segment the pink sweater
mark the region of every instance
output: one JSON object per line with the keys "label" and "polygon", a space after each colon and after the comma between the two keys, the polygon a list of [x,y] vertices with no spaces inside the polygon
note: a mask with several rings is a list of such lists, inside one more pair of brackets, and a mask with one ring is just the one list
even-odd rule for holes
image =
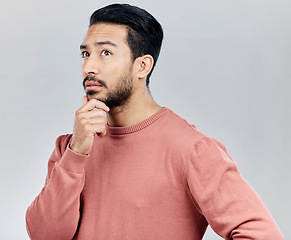
{"label": "pink sweater", "polygon": [[106,136],[101,139],[96,135],[93,148],[90,154],[86,156],[76,154],[67,147],[71,139],[71,135],[60,136],[57,140],[55,149],[48,162],[48,172],[44,188],[28,208],[26,216],[27,229],[31,239],[40,240],[67,240],[71,239],[86,240],[191,240],[202,239],[208,224],[221,236],[226,239],[250,239],[279,240],[283,238],[273,219],[256,193],[242,178],[230,157],[221,143],[202,134],[166,107],[151,117],[136,125],[130,127],[118,128],[108,127]]}

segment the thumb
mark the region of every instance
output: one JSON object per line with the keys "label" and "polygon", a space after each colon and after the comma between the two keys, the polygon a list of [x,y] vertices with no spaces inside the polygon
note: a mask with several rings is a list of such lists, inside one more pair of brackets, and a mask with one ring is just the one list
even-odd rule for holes
{"label": "thumb", "polygon": [[88,97],[87,96],[83,96],[83,105],[85,105],[88,101]]}

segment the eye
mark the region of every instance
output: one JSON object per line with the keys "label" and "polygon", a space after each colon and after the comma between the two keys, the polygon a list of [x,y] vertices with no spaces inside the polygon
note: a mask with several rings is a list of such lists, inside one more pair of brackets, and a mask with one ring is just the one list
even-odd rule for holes
{"label": "eye", "polygon": [[83,51],[82,53],[81,51],[81,56],[82,58],[86,58],[90,56],[90,55],[87,51]]}
{"label": "eye", "polygon": [[103,50],[101,53],[102,56],[107,56],[111,55],[111,52],[107,50]]}

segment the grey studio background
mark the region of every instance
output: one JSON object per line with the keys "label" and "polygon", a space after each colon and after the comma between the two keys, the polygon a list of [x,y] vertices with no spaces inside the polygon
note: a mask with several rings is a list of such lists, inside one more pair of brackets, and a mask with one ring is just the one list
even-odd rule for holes
{"label": "grey studio background", "polygon": [[[291,2],[286,0],[218,0],[158,1],[154,0],[140,1],[131,0],[127,3],[139,5],[153,14],[163,25],[165,38],[160,58],[151,80],[150,88],[154,97],[160,105],[169,107],[190,122],[195,124],[199,130],[223,142],[236,163],[242,175],[258,193],[275,219],[286,239],[291,239],[291,231],[289,218],[291,197],[290,189],[291,119],[291,99],[290,94],[291,82]],[[48,1],[17,0],[5,1],[1,0],[0,15],[1,33],[0,84],[1,136],[0,140],[1,158],[0,239],[28,239],[25,227],[25,210],[43,187],[47,169],[47,161],[54,147],[55,141],[58,135],[72,132],[75,111],[81,106],[83,95],[79,46],[87,30],[89,17],[95,9],[114,2],[110,1],[74,1],[70,0]],[[209,229],[203,239],[222,239]]]}

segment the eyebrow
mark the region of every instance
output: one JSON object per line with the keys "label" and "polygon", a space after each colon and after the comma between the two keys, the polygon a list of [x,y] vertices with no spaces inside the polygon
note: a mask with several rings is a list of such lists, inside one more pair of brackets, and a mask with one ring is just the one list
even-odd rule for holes
{"label": "eyebrow", "polygon": [[[118,46],[114,43],[110,41],[100,41],[102,42],[97,42],[93,45],[97,46],[96,45],[102,46],[104,45],[108,45],[116,47]],[[83,49],[87,49],[87,45],[80,45],[80,49],[82,50]]]}

